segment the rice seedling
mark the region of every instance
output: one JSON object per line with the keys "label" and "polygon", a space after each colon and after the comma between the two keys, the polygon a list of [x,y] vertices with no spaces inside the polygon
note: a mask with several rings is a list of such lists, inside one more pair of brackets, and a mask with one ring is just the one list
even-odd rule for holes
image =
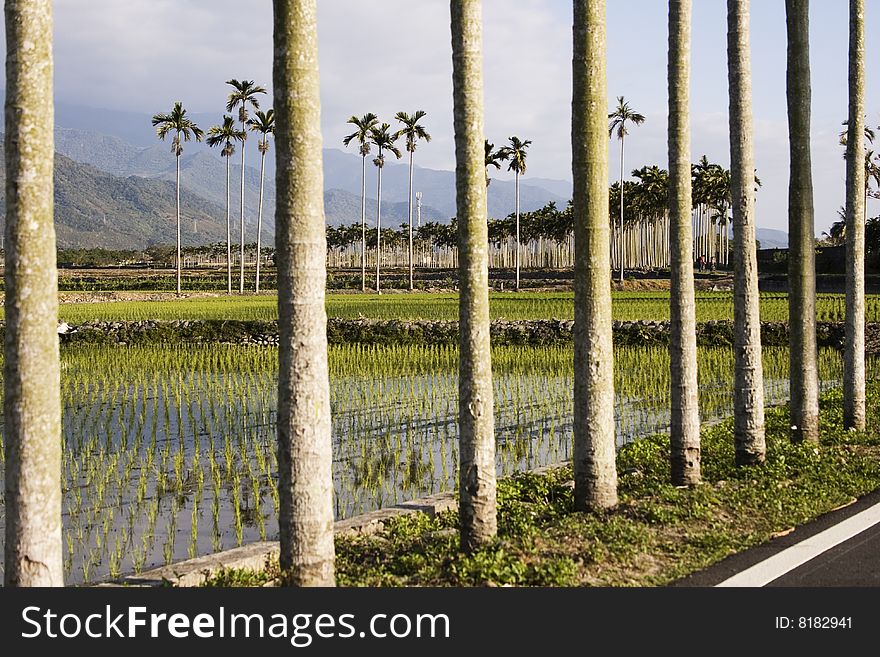
{"label": "rice seedling", "polygon": [[[138,347],[70,346],[62,350],[64,536],[66,577],[73,583],[103,578],[276,535],[279,504],[275,443],[276,349],[266,347],[211,344]],[[343,518],[398,501],[454,488],[457,474],[457,351],[453,346],[421,345],[382,346],[349,344],[330,348],[336,517]],[[573,354],[570,346],[527,348],[501,345],[493,350],[499,474],[570,458],[572,425]],[[667,429],[668,422],[668,353],[662,348],[618,347],[615,354],[616,421],[619,444]],[[730,348],[699,349],[700,405],[703,422],[729,415],[732,402],[733,357]],[[788,396],[788,355],[785,348],[764,349],[765,384],[768,403],[782,403]],[[821,350],[820,371],[823,387],[840,384],[842,365],[838,352]],[[210,504],[211,522],[199,527],[203,504]],[[877,378],[878,360],[869,359],[868,377]],[[177,528],[188,540],[176,541]]]}

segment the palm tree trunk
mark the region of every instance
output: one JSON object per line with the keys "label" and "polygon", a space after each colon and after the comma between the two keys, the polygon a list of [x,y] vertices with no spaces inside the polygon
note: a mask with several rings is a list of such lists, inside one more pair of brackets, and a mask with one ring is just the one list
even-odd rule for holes
{"label": "palm tree trunk", "polygon": [[488,237],[484,155],[482,57],[482,13],[480,0],[451,0],[451,23],[453,58],[454,125],[456,160],[456,201],[459,226],[460,329],[459,394],[460,469],[459,480],[460,504],[460,539],[462,550],[471,551],[491,541],[497,533],[496,504],[496,476],[488,285]]}
{"label": "palm tree trunk", "polygon": [[326,229],[324,213],[316,0],[274,0],[274,105],[277,117],[276,138],[276,184],[278,191],[276,209],[276,245],[278,262],[279,338],[278,435],[280,565],[288,583],[305,586],[331,586],[335,583],[334,564],[332,449],[325,301],[326,271]]}
{"label": "palm tree trunk", "polygon": [[265,151],[261,155],[260,182],[260,186],[258,212],[258,221],[256,243],[255,293],[259,294],[260,280],[260,265],[261,243],[262,212],[263,208],[264,179],[265,163]]}
{"label": "palm tree trunk", "polygon": [[[375,285],[376,293],[380,295],[380,275],[381,253],[381,188],[382,166],[378,166],[377,187],[377,224],[376,265],[376,274]],[[381,158],[381,148],[379,155]]]}
{"label": "palm tree trunk", "polygon": [[362,155],[362,196],[361,200],[362,212],[362,248],[361,252],[362,270],[362,292],[366,292],[366,214],[365,216],[366,209],[365,205],[366,199],[366,184],[365,180],[366,168],[366,156]]}
{"label": "palm tree trunk", "polygon": [[620,282],[623,283],[624,279],[624,243],[623,239],[624,235],[624,153],[624,147],[625,135],[621,134],[621,140],[620,156],[620,176],[619,180],[620,190],[619,234],[619,264],[620,268],[619,277]]}
{"label": "palm tree trunk", "polygon": [[411,292],[414,288],[413,253],[413,221],[412,204],[413,182],[413,151],[410,151],[409,178],[408,212],[409,222],[409,247],[408,251],[409,257],[409,289]]}
{"label": "palm tree trunk", "polygon": [[735,460],[737,465],[752,465],[765,461],[764,393],[758,277],[755,235],[754,159],[749,32],[750,0],[728,0],[728,58],[730,109],[731,188],[734,224],[734,352],[735,356],[734,417]]}
{"label": "palm tree trunk", "polygon": [[5,275],[4,437],[6,442],[5,477],[5,529],[4,586],[63,586],[61,511],[61,424],[59,348],[56,328],[58,316],[56,249],[53,215],[53,168],[54,148],[53,127],[52,3],[48,0],[7,0],[5,5],[7,65],[5,146],[6,176]]}
{"label": "palm tree trunk", "polygon": [[669,118],[668,122],[669,192],[672,256],[670,307],[671,423],[670,429],[672,481],[674,485],[692,485],[700,482],[700,424],[698,403],[696,329],[693,272],[693,262],[690,256],[692,237],[689,230],[692,205],[689,120],[689,81],[691,0],[669,0],[669,51],[668,72]]}
{"label": "palm tree trunk", "polygon": [[182,268],[181,251],[181,230],[180,207],[180,156],[178,152],[176,156],[176,265],[176,292],[179,297],[181,294],[181,272]]}
{"label": "palm tree trunk", "polygon": [[846,158],[846,308],[843,393],[844,401],[844,427],[863,431],[865,427],[866,402],[865,397],[865,289],[864,271],[865,243],[864,204],[865,175],[863,138],[864,130],[864,62],[865,50],[864,27],[864,0],[850,0],[849,83],[849,110]]}
{"label": "palm tree trunk", "polygon": [[615,507],[618,502],[614,413],[614,392],[610,266],[611,230],[608,219],[608,170],[605,0],[574,0],[572,129],[573,195],[573,211],[575,239],[574,408],[574,447],[573,456],[575,509],[579,510],[604,509]]}
{"label": "palm tree trunk", "polygon": [[[244,281],[245,253],[244,249],[245,243],[245,164],[246,138],[241,141],[241,180],[240,203],[240,280],[239,294],[244,294]],[[246,136],[246,124],[242,114],[242,131]]]}
{"label": "palm tree trunk", "polygon": [[516,247],[515,258],[516,280],[516,291],[520,291],[520,263],[521,253],[520,220],[519,173],[518,170],[515,174],[515,205],[516,227]]}
{"label": "palm tree trunk", "polygon": [[808,0],[786,0],[786,17],[788,41],[787,65],[787,90],[790,154],[789,213],[789,292],[791,423],[792,441],[818,441],[818,382],[815,304],[814,223],[813,190],[811,172],[810,137],[810,111],[811,93],[810,80]]}
{"label": "palm tree trunk", "polygon": [[230,196],[230,156],[226,155],[226,215],[227,237],[227,252],[226,256],[227,268],[227,291],[230,296],[232,293],[232,267],[231,244],[231,226],[230,207],[231,203]]}

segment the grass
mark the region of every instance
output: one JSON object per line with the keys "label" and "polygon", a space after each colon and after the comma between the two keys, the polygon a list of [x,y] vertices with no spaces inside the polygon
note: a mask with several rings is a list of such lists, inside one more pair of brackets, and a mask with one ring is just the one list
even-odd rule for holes
{"label": "grass", "polygon": [[[187,320],[210,319],[245,320],[277,320],[277,299],[273,296],[222,297],[164,301],[131,301],[61,304],[60,315],[61,320],[76,324],[91,320]],[[456,294],[440,293],[424,293],[402,294],[393,293],[380,296],[357,294],[327,294],[327,316],[347,319],[458,320],[458,298]],[[538,319],[573,319],[573,293],[490,293],[491,314],[493,318],[515,320]],[[620,320],[664,320],[669,318],[668,292],[618,292],[613,295],[613,318]],[[733,319],[732,293],[724,292],[697,293],[696,313],[698,321]],[[786,321],[788,316],[787,295],[780,293],[762,293],[761,298],[761,314],[764,321]],[[844,321],[844,295],[822,294],[817,297],[817,316],[820,321]],[[880,321],[880,295],[869,295],[866,304],[867,321]]]}
{"label": "grass", "polygon": [[[469,555],[458,551],[456,514],[402,516],[389,521],[381,534],[371,537],[337,538],[337,582],[346,586],[662,586],[777,535],[880,487],[880,385],[869,385],[869,433],[848,432],[842,428],[841,395],[837,390],[824,394],[821,403],[821,445],[790,444],[786,409],[767,409],[767,462],[759,467],[735,468],[731,420],[702,430],[704,484],[687,489],[668,485],[668,436],[655,436],[628,444],[619,451],[620,505],[609,513],[574,513],[570,468],[559,468],[545,475],[519,474],[498,481],[499,536],[494,543]],[[210,585],[258,585],[273,581],[279,574],[276,564],[261,572],[225,571],[213,579]]]}

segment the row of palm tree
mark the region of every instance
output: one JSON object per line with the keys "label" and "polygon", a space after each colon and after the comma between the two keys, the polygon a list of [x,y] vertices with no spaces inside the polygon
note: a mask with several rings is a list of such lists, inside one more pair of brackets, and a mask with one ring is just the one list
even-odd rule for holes
{"label": "row of palm tree", "polygon": [[[4,388],[7,487],[4,580],[9,587],[62,584],[60,394],[52,172],[52,25],[50,0],[7,5],[7,96],[6,155],[7,173],[6,326]],[[316,0],[275,0],[273,77],[277,115],[276,248],[279,273],[279,379],[277,416],[280,565],[290,585],[332,585],[335,581],[332,451],[325,301],[326,280]],[[573,0],[572,154],[575,249],[574,501],[578,511],[604,510],[618,505],[617,487],[610,282],[605,0]],[[458,246],[460,250],[459,469],[460,546],[468,552],[493,541],[497,532],[495,444],[488,299],[486,176],[482,92],[482,20],[480,0],[451,0]],[[689,98],[691,0],[669,0],[669,211],[671,252],[671,482],[690,486],[701,481],[692,252]],[[749,52],[749,0],[728,0],[728,67],[735,282],[735,444],[737,465],[758,465],[765,457],[760,332],[754,234],[754,165]],[[791,439],[818,440],[812,187],[810,167],[808,0],[786,0],[790,166]],[[847,325],[845,373],[845,425],[864,429],[864,376],[859,390],[853,379],[864,364],[863,263],[863,224],[864,0],[850,0],[850,86],[847,152]],[[176,151],[186,136],[175,130]]]}
{"label": "row of palm tree", "polygon": [[[377,147],[377,156],[372,162],[377,168],[377,212],[376,239],[377,249],[381,244],[381,182],[385,159],[384,151],[389,151],[399,160],[403,155],[394,142],[403,137],[409,157],[408,209],[409,227],[409,289],[414,290],[413,243],[413,214],[412,210],[414,155],[419,140],[430,142],[431,136],[420,122],[427,114],[424,110],[417,110],[411,114],[401,111],[396,114],[395,118],[402,126],[395,132],[390,132],[391,126],[387,123],[380,123],[378,117],[372,113],[365,114],[361,117],[351,116],[346,122],[355,126],[355,131],[345,137],[342,142],[346,147],[355,142],[359,147],[362,163],[361,223],[362,233],[362,291],[366,291],[366,157],[371,153],[371,146]],[[378,257],[375,284],[376,293],[380,293],[380,267]]]}
{"label": "row of palm tree", "polygon": [[[232,230],[230,214],[230,163],[237,144],[241,144],[240,231],[240,262],[239,293],[244,294],[245,208],[245,148],[248,132],[259,133],[258,149],[261,155],[260,180],[257,231],[257,248],[258,254],[261,242],[265,163],[265,157],[269,149],[269,136],[275,132],[275,110],[260,111],[258,94],[266,94],[266,89],[251,80],[230,79],[226,83],[232,87],[225,110],[230,113],[237,109],[240,126],[236,126],[233,115],[224,115],[221,123],[208,128],[206,143],[211,147],[221,146],[221,156],[226,160],[227,293],[232,294]],[[183,104],[179,101],[174,104],[170,113],[158,113],[152,117],[152,123],[161,141],[173,133],[172,151],[176,159],[177,294],[181,293],[180,183],[180,157],[184,151],[180,140],[201,142],[205,134],[186,114]],[[257,258],[255,291],[259,292],[259,258]],[[253,118],[249,114],[249,107],[255,111]]]}

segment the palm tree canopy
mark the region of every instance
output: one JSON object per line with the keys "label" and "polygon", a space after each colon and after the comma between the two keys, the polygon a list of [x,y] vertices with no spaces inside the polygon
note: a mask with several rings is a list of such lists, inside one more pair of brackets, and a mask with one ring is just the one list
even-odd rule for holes
{"label": "palm tree canopy", "polygon": [[531,144],[531,140],[520,140],[516,135],[509,137],[509,145],[502,148],[503,153],[501,160],[509,160],[508,170],[513,171],[518,174],[524,174],[526,171],[526,151]]}
{"label": "palm tree canopy", "polygon": [[265,154],[269,148],[268,135],[274,133],[275,129],[275,116],[274,109],[270,108],[265,112],[257,110],[254,117],[249,119],[246,124],[251,130],[260,134],[261,136],[258,147],[261,153]]}
{"label": "palm tree canopy", "polygon": [[208,146],[213,147],[223,144],[222,155],[224,157],[230,157],[235,151],[234,142],[244,140],[244,131],[236,127],[233,117],[229,115],[224,115],[222,124],[213,126],[209,128],[206,142]]}
{"label": "palm tree canopy", "polygon": [[247,120],[247,106],[251,105],[255,110],[259,109],[259,101],[256,94],[267,94],[266,89],[260,85],[256,85],[253,80],[242,80],[232,79],[225,82],[229,85],[233,87],[233,91],[229,94],[226,110],[231,113],[237,106],[239,109],[239,120],[243,122]]}
{"label": "palm tree canopy", "polygon": [[489,166],[494,166],[495,168],[500,170],[501,166],[500,162],[507,160],[507,155],[503,148],[499,148],[498,150],[493,150],[495,145],[486,139],[485,142],[485,165],[487,170]]}
{"label": "palm tree canopy", "polygon": [[617,98],[618,104],[614,111],[608,115],[610,121],[609,126],[609,136],[616,134],[618,139],[622,139],[628,134],[627,123],[631,123],[635,125],[641,125],[645,120],[644,115],[635,112],[625,100],[623,96]]}
{"label": "palm tree canopy", "polygon": [[364,157],[370,153],[370,140],[371,130],[378,124],[378,117],[372,113],[367,113],[363,117],[359,118],[353,115],[347,121],[347,123],[354,125],[356,129],[355,131],[343,139],[343,145],[348,146],[355,140],[360,146],[360,154]]}
{"label": "palm tree canopy", "polygon": [[395,115],[395,119],[404,126],[393,135],[395,140],[401,137],[406,137],[406,150],[413,153],[416,149],[416,144],[418,139],[423,139],[427,142],[430,142],[431,136],[422,125],[417,122],[426,116],[426,112],[422,110],[418,110],[411,115],[401,111]]}
{"label": "palm tree canopy", "polygon": [[157,136],[164,141],[166,135],[173,132],[175,135],[172,144],[172,152],[179,156],[183,150],[180,141],[181,134],[186,142],[194,138],[198,142],[202,141],[204,133],[193,121],[186,116],[186,111],[183,107],[182,102],[176,101],[170,113],[157,113],[152,118],[152,125],[156,128]]}
{"label": "palm tree canopy", "polygon": [[370,142],[378,148],[379,152],[378,156],[373,161],[375,165],[381,168],[384,166],[384,159],[383,150],[391,151],[398,159],[403,155],[394,143],[397,137],[396,135],[389,132],[391,126],[387,123],[382,123],[381,126],[373,126],[370,130]]}

